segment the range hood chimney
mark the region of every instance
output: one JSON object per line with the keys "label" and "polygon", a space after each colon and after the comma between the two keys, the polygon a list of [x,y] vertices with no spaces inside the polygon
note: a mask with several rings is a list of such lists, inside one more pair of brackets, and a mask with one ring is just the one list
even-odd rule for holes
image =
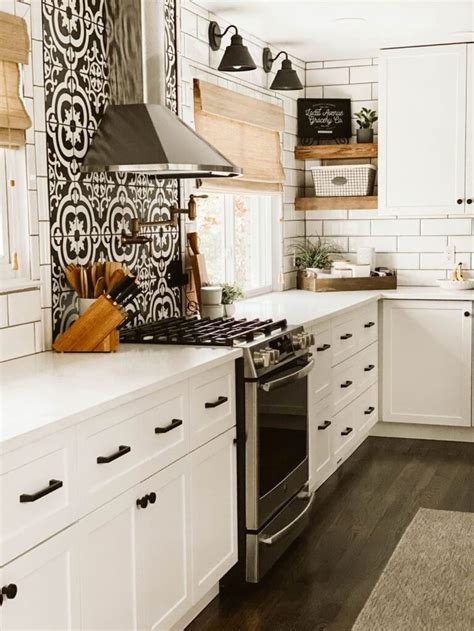
{"label": "range hood chimney", "polygon": [[164,178],[194,178],[235,177],[241,175],[241,169],[234,165],[165,106],[157,104],[131,104],[127,105],[109,105],[106,109],[90,147],[80,168],[82,172],[129,172],[154,174]]}

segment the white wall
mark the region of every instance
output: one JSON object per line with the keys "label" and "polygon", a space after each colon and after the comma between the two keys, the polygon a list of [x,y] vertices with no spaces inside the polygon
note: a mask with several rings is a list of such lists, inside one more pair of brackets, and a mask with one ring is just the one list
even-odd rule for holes
{"label": "white wall", "polygon": [[[334,239],[347,254],[349,258],[354,258],[357,247],[366,245],[375,247],[377,251],[377,264],[397,268],[400,285],[435,285],[438,278],[445,278],[453,266],[446,264],[443,253],[448,244],[456,247],[456,262],[462,262],[467,271],[467,276],[474,277],[474,220],[466,217],[404,218],[379,218],[376,211],[337,210],[333,211],[306,211],[306,233],[308,237],[323,235]],[[352,98],[352,113],[364,106],[377,110],[378,88],[378,72],[377,59],[356,59],[341,61],[311,62],[306,65],[306,97]],[[309,167],[320,162],[308,162],[306,176],[307,195],[311,195],[312,182]]]}
{"label": "white wall", "polygon": [[[216,16],[203,9],[189,0],[181,0],[180,5],[178,29],[181,35],[178,39],[179,59],[179,93],[180,113],[187,124],[193,124],[193,78],[201,79],[252,97],[282,106],[285,112],[285,130],[282,136],[282,156],[286,177],[283,194],[282,257],[282,271],[285,290],[295,286],[296,279],[292,264],[291,245],[296,239],[304,236],[305,226],[304,214],[295,212],[294,205],[294,198],[303,194],[304,180],[304,163],[294,160],[294,150],[297,140],[296,101],[304,92],[276,92],[268,89],[276,73],[265,74],[262,67],[262,50],[268,44],[238,28],[258,67],[255,71],[240,73],[225,73],[216,71],[228,39],[216,53],[210,49],[208,41],[208,28],[210,20],[216,20],[223,29],[229,24],[220,16]],[[303,82],[305,65],[301,60],[291,58],[294,66]],[[280,66],[280,59],[274,66],[275,72]],[[273,53],[279,52],[276,47],[270,46]]]}
{"label": "white wall", "polygon": [[40,0],[0,0],[0,10],[17,15],[25,19],[28,25],[31,43],[30,62],[23,67],[23,95],[25,104],[33,124],[26,134],[26,155],[27,183],[17,183],[28,187],[28,208],[17,209],[28,214],[28,246],[30,281],[22,287],[20,282],[13,284],[14,289],[0,288],[0,361],[31,354],[51,347],[51,273],[48,189],[46,163],[46,141],[44,105],[43,52],[42,10]]}

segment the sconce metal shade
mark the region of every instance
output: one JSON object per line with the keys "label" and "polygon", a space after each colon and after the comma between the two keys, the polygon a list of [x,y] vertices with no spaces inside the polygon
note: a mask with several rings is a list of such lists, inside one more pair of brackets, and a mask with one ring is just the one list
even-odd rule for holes
{"label": "sconce metal shade", "polygon": [[296,72],[292,67],[292,63],[288,58],[288,54],[284,51],[279,52],[273,59],[269,48],[264,48],[263,55],[263,69],[268,73],[272,70],[273,63],[281,54],[285,55],[286,57],[282,62],[281,68],[277,73],[270,87],[273,90],[300,90],[304,88]]}
{"label": "sconce metal shade", "polygon": [[237,28],[233,25],[229,26],[222,34],[220,28],[217,22],[211,21],[209,27],[209,43],[212,50],[219,50],[222,38],[227,32],[231,28],[235,29],[235,33],[231,38],[231,44],[227,46],[218,68],[219,71],[230,72],[239,72],[255,70],[257,67],[248,49],[243,43],[242,37],[239,34]]}

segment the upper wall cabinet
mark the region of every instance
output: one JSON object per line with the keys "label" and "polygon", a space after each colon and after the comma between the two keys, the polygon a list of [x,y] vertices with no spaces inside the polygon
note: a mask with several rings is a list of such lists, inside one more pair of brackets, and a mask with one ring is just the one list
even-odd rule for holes
{"label": "upper wall cabinet", "polygon": [[474,88],[473,45],[467,44],[444,45],[386,50],[381,52],[380,93],[379,208],[382,213],[402,215],[425,215],[474,213],[473,133],[472,120],[474,115],[472,94]]}

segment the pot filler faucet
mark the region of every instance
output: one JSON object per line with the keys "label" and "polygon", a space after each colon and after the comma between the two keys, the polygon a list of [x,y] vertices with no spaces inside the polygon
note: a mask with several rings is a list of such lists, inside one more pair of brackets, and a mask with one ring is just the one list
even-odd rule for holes
{"label": "pot filler faucet", "polygon": [[191,194],[189,198],[187,209],[181,209],[174,206],[170,208],[170,214],[171,216],[169,220],[163,220],[143,222],[136,218],[131,219],[131,233],[129,234],[122,230],[121,241],[122,245],[143,244],[150,242],[152,238],[139,233],[142,227],[170,226],[174,227],[178,227],[178,219],[180,214],[188,215],[189,220],[194,221],[197,216],[197,203],[195,200],[199,198],[207,198],[209,195],[195,195]]}

